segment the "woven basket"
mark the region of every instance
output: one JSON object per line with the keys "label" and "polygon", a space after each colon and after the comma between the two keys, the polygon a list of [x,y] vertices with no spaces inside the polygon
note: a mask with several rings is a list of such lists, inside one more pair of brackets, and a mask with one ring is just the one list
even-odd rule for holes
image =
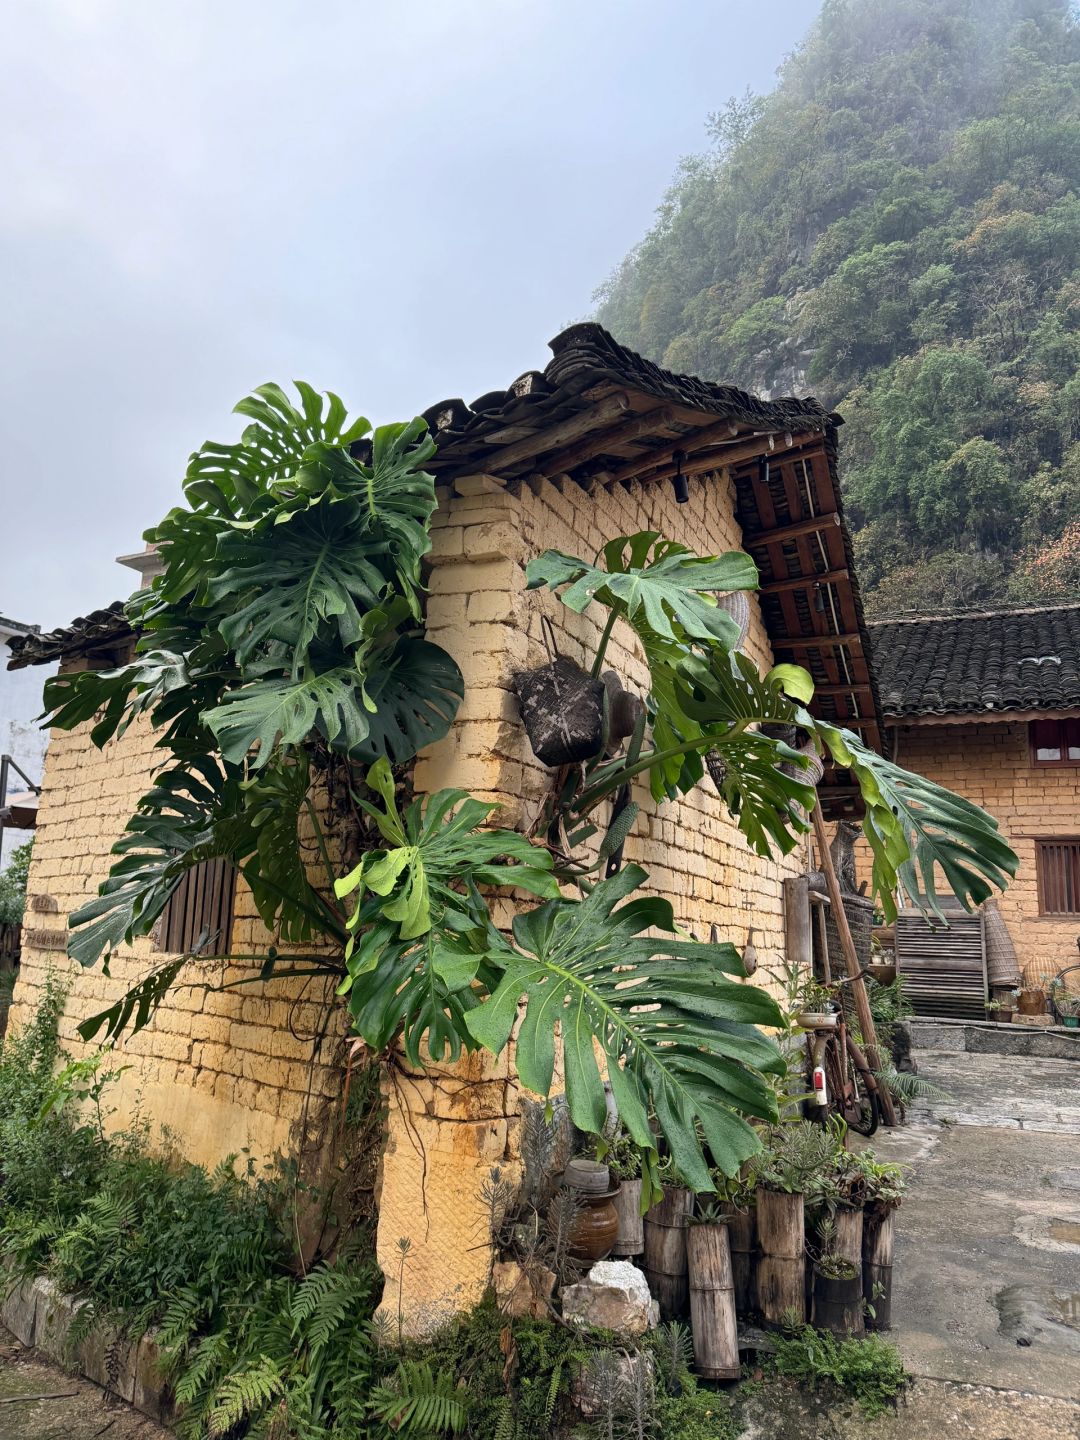
{"label": "woven basket", "polygon": [[985,902],[983,909],[988,982],[991,988],[1017,988],[1021,981],[1021,973],[1014,945],[996,901],[991,899]]}

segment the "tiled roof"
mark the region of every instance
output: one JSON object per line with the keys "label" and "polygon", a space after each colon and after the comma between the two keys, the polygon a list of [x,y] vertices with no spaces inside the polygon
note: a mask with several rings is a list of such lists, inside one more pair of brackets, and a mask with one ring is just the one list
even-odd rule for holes
{"label": "tiled roof", "polygon": [[56,659],[80,655],[115,644],[131,635],[132,631],[124,613],[124,602],[118,600],[106,608],[95,610],[85,617],[78,617],[68,626],[43,633],[30,633],[11,639],[10,648],[13,657],[8,666],[9,670],[49,662]]}
{"label": "tiled roof", "polygon": [[0,614],[0,631],[10,634],[23,635],[37,632],[41,627],[20,622]]}
{"label": "tiled roof", "polygon": [[1051,605],[1012,607],[930,616],[881,620],[870,624],[873,658],[883,709],[893,717],[1080,708],[1080,602]]}
{"label": "tiled roof", "polygon": [[[574,472],[610,470],[612,463],[640,457],[646,461],[650,449],[659,450],[683,433],[689,441],[705,416],[723,419],[749,432],[823,431],[837,419],[828,415],[816,400],[792,398],[764,401],[735,387],[667,371],[618,343],[602,326],[589,322],[569,327],[549,343],[554,356],[543,371],[526,371],[505,389],[488,392],[467,405],[462,399],[443,400],[423,411],[439,450],[431,467],[437,475],[446,470],[486,469],[502,450],[577,417],[601,392],[623,387],[658,404],[676,407],[666,422],[657,415],[654,428],[627,439],[614,433],[625,425],[612,426],[613,444]],[[537,469],[536,453],[498,468],[499,475],[527,474]],[[637,409],[632,399],[624,418],[633,419]],[[738,438],[733,430],[729,443]]]}

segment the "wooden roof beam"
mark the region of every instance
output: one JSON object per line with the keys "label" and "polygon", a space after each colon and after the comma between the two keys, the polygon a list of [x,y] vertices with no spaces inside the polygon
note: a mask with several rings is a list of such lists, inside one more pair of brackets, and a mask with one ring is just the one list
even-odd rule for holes
{"label": "wooden roof beam", "polygon": [[783,526],[762,530],[753,534],[744,532],[744,542],[748,547],[761,548],[805,535],[814,533],[839,529],[841,523],[839,515],[834,512],[828,512]]}
{"label": "wooden roof beam", "polygon": [[776,581],[770,581],[760,584],[759,591],[763,594],[778,594],[806,589],[810,590],[818,586],[838,582],[850,578],[850,572],[844,568],[807,574]]}
{"label": "wooden roof beam", "polygon": [[577,444],[557,451],[538,462],[537,473],[546,477],[566,473],[598,455],[678,422],[675,409],[671,406],[662,406],[646,412],[635,414],[615,425],[588,436]]}
{"label": "wooden roof beam", "polygon": [[[820,648],[828,649],[856,642],[861,642],[863,636],[857,632],[803,636],[778,636],[773,639],[774,649],[792,648],[797,649]],[[829,685],[828,692],[843,694],[851,687]],[[822,686],[823,692],[827,688]]]}
{"label": "wooden roof beam", "polygon": [[534,434],[501,449],[493,448],[489,455],[484,455],[472,468],[482,468],[486,473],[495,473],[552,448],[578,439],[596,427],[616,419],[630,409],[631,402],[629,393],[617,390],[559,424],[542,428]]}
{"label": "wooden roof beam", "polygon": [[814,431],[793,436],[783,431],[764,432],[750,438],[738,438],[739,432],[730,422],[724,421],[687,434],[679,439],[634,459],[612,472],[611,479],[616,482],[638,479],[661,480],[679,473],[672,459],[677,452],[686,452],[680,473],[691,474],[745,462],[761,455],[778,454],[811,438],[820,438]]}

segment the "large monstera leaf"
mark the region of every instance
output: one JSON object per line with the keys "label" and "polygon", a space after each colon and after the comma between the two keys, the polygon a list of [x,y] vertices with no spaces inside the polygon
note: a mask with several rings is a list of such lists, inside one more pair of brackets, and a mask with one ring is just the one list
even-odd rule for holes
{"label": "large monstera leaf", "polygon": [[717,605],[710,592],[757,589],[757,570],[749,556],[737,551],[711,557],[698,557],[685,547],[661,538],[656,531],[616,538],[604,547],[604,569],[551,549],[530,562],[526,571],[529,589],[545,585],[561,591],[560,600],[578,614],[596,599],[633,626],[644,639],[717,641],[730,648],[738,639],[738,628],[729,614]]}
{"label": "large monstera leaf", "polygon": [[369,666],[365,687],[370,705],[367,735],[350,750],[350,758],[366,764],[385,756],[395,765],[403,765],[424,748],[447,735],[464,695],[464,680],[457,662],[441,646],[413,634],[401,636],[391,650],[380,653],[377,663]]}
{"label": "large monstera leaf", "polygon": [[228,444],[207,441],[190,459],[184,483],[185,493],[194,510],[201,508],[234,519],[250,517],[263,501],[273,503],[273,486],[298,474],[311,447],[327,446],[345,448],[368,433],[371,424],[363,417],[349,423],[345,404],[331,391],[324,397],[303,381],[295,383],[302,403],[298,409],[278,384],[264,384],[235,405],[234,411],[251,419],[239,442]]}
{"label": "large monstera leaf", "polygon": [[476,1048],[463,1018],[479,1001],[472,983],[497,978],[484,959],[488,925],[487,907],[477,887],[514,887],[545,898],[559,895],[550,854],[514,831],[481,828],[494,807],[473,799],[461,790],[444,790],[399,810],[391,767],[383,758],[368,773],[367,784],[383,803],[360,800],[385,842],[382,848],[370,851],[350,874],[336,882],[337,897],[356,896],[346,955],[347,974],[338,991],[347,996],[355,1028],[376,1051],[383,1051],[400,1032],[408,1058],[419,1065],[422,1041],[437,1061],[447,1052],[456,1060],[462,1046]]}
{"label": "large monstera leaf", "polygon": [[400,940],[415,941],[446,921],[448,911],[477,921],[473,897],[478,886],[516,887],[538,896],[553,897],[559,894],[551,855],[515,831],[480,828],[496,807],[471,798],[462,790],[447,789],[413,801],[402,815],[398,807],[390,764],[383,758],[368,771],[367,786],[382,799],[381,807],[363,800],[359,802],[376,823],[386,846],[368,852],[353,871],[336,883],[338,898],[356,894],[357,902],[348,926],[356,938],[349,945],[349,972],[353,978],[373,966],[374,948],[382,937],[370,928],[376,915],[396,926]]}
{"label": "large monstera leaf", "polygon": [[294,679],[303,674],[312,644],[322,631],[326,639],[349,647],[363,640],[363,615],[382,605],[392,581],[378,566],[379,553],[369,557],[364,545],[364,517],[357,504],[338,503],[318,505],[295,515],[288,524],[265,527],[251,534],[235,530],[224,537],[217,552],[221,571],[208,585],[208,599],[222,612],[218,628],[242,668],[262,653],[269,641],[288,645]]}
{"label": "large monstera leaf", "polygon": [[605,1090],[593,1043],[599,1041],[619,1114],[637,1145],[648,1151],[656,1147],[648,1117],[654,1112],[678,1168],[696,1191],[713,1190],[701,1136],[715,1164],[730,1175],[761,1146],[747,1118],[775,1119],[777,1103],[763,1073],[783,1074],[784,1063],[775,1045],[756,1027],[782,1024],[777,1004],[763,991],[727,978],[745,974],[735,948],[678,939],[671,905],[660,899],[625,900],[647,877],[638,866],[629,866],[613,878],[598,883],[585,900],[554,900],[514,919],[514,945],[492,930],[486,960],[504,975],[486,1002],[469,1010],[464,1019],[473,1037],[496,1055],[507,1045],[524,1001],[514,1057],[522,1084],[539,1095],[548,1095],[554,1082],[557,1049],[561,1046],[565,1087],[572,1120],[582,1129],[600,1135],[606,1123]]}
{"label": "large monstera leaf", "polygon": [[854,733],[817,720],[816,727],[838,766],[852,771],[866,806],[863,828],[873,852],[873,888],[890,923],[896,916],[895,894],[898,878],[910,899],[925,912],[946,920],[937,896],[935,867],[939,866],[952,894],[969,910],[988,899],[994,888],[1004,889],[1018,868],[1018,857],[1000,835],[998,824],[989,814],[971,802],[877,755]]}
{"label": "large monstera leaf", "polygon": [[215,828],[222,815],[238,802],[239,773],[207,759],[163,772],[139,803],[139,807],[111,852],[117,857],[98,895],[71,913],[68,954],[84,966],[92,966],[102,955],[149,933],[185,873],[197,863],[223,854]]}

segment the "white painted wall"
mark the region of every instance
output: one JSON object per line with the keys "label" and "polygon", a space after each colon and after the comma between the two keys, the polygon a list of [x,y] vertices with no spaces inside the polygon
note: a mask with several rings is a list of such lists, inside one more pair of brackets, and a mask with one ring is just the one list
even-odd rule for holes
{"label": "white painted wall", "polygon": [[[11,655],[9,641],[16,633],[0,621],[0,754],[9,754],[35,783],[40,783],[49,730],[39,728],[35,718],[42,712],[42,691],[45,680],[56,671],[56,665],[27,667],[12,672],[6,668]],[[30,838],[30,833],[4,827],[0,868],[4,866],[15,848]],[[26,786],[16,772],[9,776],[9,792],[25,791]]]}

